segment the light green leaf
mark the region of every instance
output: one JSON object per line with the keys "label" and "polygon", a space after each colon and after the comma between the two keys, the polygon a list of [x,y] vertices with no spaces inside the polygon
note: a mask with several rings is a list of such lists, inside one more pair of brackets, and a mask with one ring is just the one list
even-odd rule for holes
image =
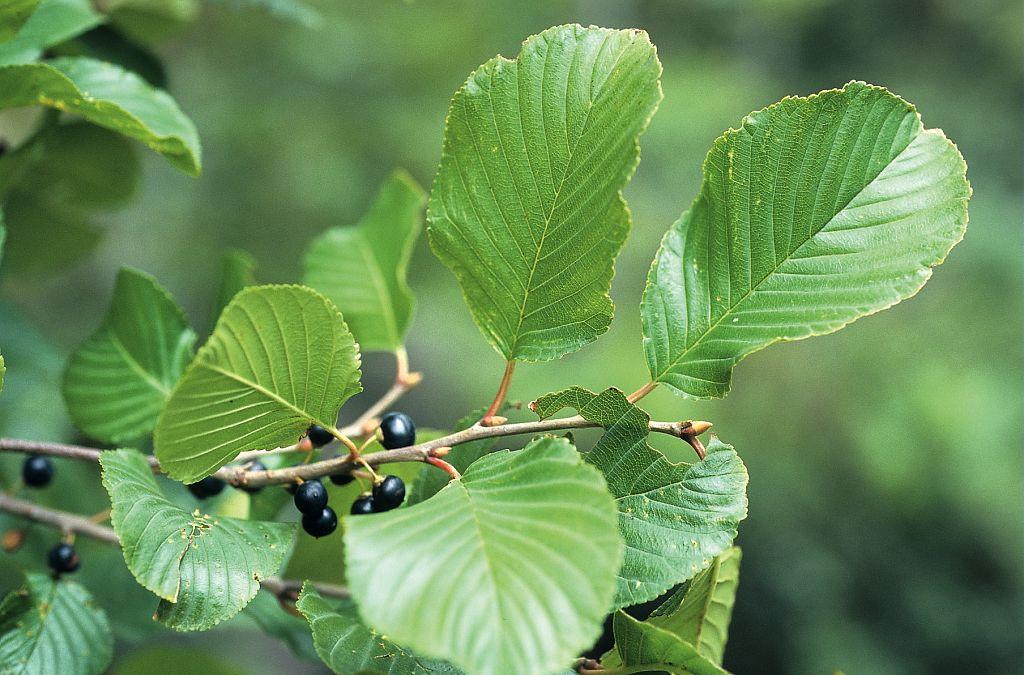
{"label": "light green leaf", "polygon": [[217,470],[243,451],[295,444],[312,423],[333,430],[341,404],[361,390],[359,350],[340,313],[325,297],[303,286],[256,286],[238,293],[221,315],[211,337],[200,350],[173,391],[154,431],[154,449],[163,469],[176,479],[190,484]]}
{"label": "light green leaf", "polygon": [[419,658],[378,633],[363,625],[355,605],[350,601],[341,601],[332,605],[319,595],[315,589],[307,581],[295,606],[308,620],[316,650],[323,662],[334,672],[342,675],[380,673],[391,675],[418,675],[426,673],[459,673],[456,669],[444,662]]}
{"label": "light green leaf", "polygon": [[0,65],[28,62],[37,59],[45,48],[53,46],[82,33],[102,23],[104,16],[95,10],[90,0],[43,0],[13,38],[6,42],[0,43]]}
{"label": "light green leaf", "polygon": [[357,225],[331,228],[313,241],[305,257],[303,283],[324,293],[342,312],[363,351],[391,351],[402,346],[413,313],[414,297],[406,282],[406,273],[416,239],[422,226],[422,210],[425,197],[420,187],[405,172],[396,171],[383,184],[370,211]]}
{"label": "light green leaf", "polygon": [[969,194],[965,163],[954,145],[938,130],[924,130],[915,108],[884,89],[855,81],[842,88],[803,98],[789,98],[744,118],[740,129],[728,131],[715,142],[704,163],[704,181],[695,203],[667,233],[649,274],[642,307],[644,343],[651,378],[684,395],[697,398],[723,397],[728,392],[733,366],[744,357],[775,342],[831,333],[860,317],[885,309],[916,293],[965,232]]}
{"label": "light green leaf", "polygon": [[120,540],[126,564],[139,583],[162,599],[155,617],[169,627],[183,631],[206,630],[236,614],[252,600],[259,588],[259,580],[278,573],[294,537],[296,525],[214,517],[197,511],[190,513],[171,503],[162,493],[144,456],[133,450],[115,450],[101,453],[102,480],[112,503],[111,522]]}
{"label": "light green leaf", "polygon": [[[627,668],[633,668],[629,672],[669,673],[673,675],[720,675],[727,672],[698,652],[695,647],[669,632],[652,624],[639,621],[620,610],[614,615],[613,626],[616,644],[617,661]],[[648,666],[641,670],[637,666]]]}
{"label": "light green leaf", "polygon": [[473,674],[545,673],[560,669],[597,637],[614,593],[616,572],[621,562],[622,544],[616,530],[615,506],[598,471],[582,462],[572,445],[563,438],[544,437],[531,442],[524,450],[496,452],[478,459],[459,480],[453,481],[429,500],[405,509],[345,519],[345,543],[348,580],[362,617],[370,627],[424,656],[443,658]]}
{"label": "light green leaf", "polygon": [[614,313],[609,293],[614,261],[630,229],[630,214],[621,195],[639,160],[638,140],[660,100],[660,64],[646,32],[565,25],[551,28],[526,40],[515,62],[496,56],[473,73],[452,100],[447,119],[442,159],[428,207],[429,239],[435,254],[455,273],[477,325],[494,347],[509,360],[546,361],[580,349],[606,331]]}
{"label": "light green leaf", "polygon": [[88,435],[100,441],[115,443],[137,439],[151,432],[170,393],[191,358],[196,335],[188,326],[186,318],[169,293],[147,274],[130,268],[123,268],[119,273],[109,311],[99,329],[72,353],[65,374],[63,392],[68,410],[75,424]]}
{"label": "light green leaf", "polygon": [[79,115],[91,122],[141,141],[164,156],[177,168],[190,175],[198,175],[200,171],[201,153],[197,132],[192,122],[165,91],[152,87],[141,78],[112,64],[87,58],[71,57],[50,60],[46,62],[0,66],[0,108],[40,105]]}
{"label": "light green leaf", "polygon": [[113,656],[113,638],[106,615],[82,586],[66,579],[57,581],[43,574],[27,573],[25,588],[9,593],[0,604],[0,665],[5,673],[33,674],[64,673],[79,675],[99,674],[105,671]]}
{"label": "light green leaf", "polygon": [[747,470],[733,448],[712,437],[704,459],[693,464],[673,463],[647,442],[650,418],[645,412],[629,402],[621,391],[611,388],[597,395],[578,386],[537,399],[530,406],[543,420],[567,407],[577,410],[583,417],[607,428],[605,434],[585,457],[604,474],[619,511],[619,527],[626,544],[625,561],[620,571],[615,606],[624,607],[655,599],[671,587],[688,579],[711,564],[714,557],[731,546],[739,523],[747,514]]}
{"label": "light green leaf", "polygon": [[691,580],[687,586],[678,590],[652,613],[647,622],[666,630],[695,647],[701,654],[716,664],[721,665],[728,636],[728,631],[739,580],[741,553],[740,548],[732,547],[717,557],[712,565]]}
{"label": "light green leaf", "polygon": [[221,257],[219,282],[214,316],[219,316],[222,311],[239,292],[246,287],[256,285],[255,274],[256,261],[249,253],[239,250],[229,250]]}

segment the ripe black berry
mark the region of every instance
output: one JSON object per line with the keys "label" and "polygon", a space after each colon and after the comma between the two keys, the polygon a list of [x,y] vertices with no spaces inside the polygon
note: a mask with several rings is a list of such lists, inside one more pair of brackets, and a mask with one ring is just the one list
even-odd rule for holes
{"label": "ripe black berry", "polygon": [[27,485],[33,487],[43,487],[50,483],[54,474],[54,468],[52,462],[48,457],[36,455],[30,455],[25,460],[22,469],[23,482]]}
{"label": "ripe black berry", "polygon": [[320,480],[307,480],[299,485],[295,492],[294,499],[294,503],[297,509],[304,514],[318,515],[327,504],[328,500],[328,494],[326,489]]}
{"label": "ripe black berry", "polygon": [[353,482],[355,478],[352,474],[349,473],[345,474],[334,474],[330,475],[330,479],[333,484],[341,486],[347,485]]}
{"label": "ripe black berry", "polygon": [[63,573],[72,572],[79,568],[80,562],[76,552],[73,547],[69,544],[62,542],[51,548],[48,554],[48,564],[58,574]]}
{"label": "ripe black berry", "polygon": [[333,440],[334,436],[322,426],[316,425],[311,425],[307,432],[307,436],[315,447],[321,447],[327,444]]}
{"label": "ripe black berry", "polygon": [[304,530],[309,534],[317,538],[331,534],[336,529],[338,522],[337,516],[333,509],[329,507],[324,507],[317,512],[310,514],[304,514],[302,518],[302,525]]}
{"label": "ripe black berry", "polygon": [[368,495],[364,495],[356,499],[353,503],[350,512],[353,515],[361,515],[370,514],[375,512],[374,505],[374,500],[372,496]]}
{"label": "ripe black berry", "polygon": [[372,491],[372,495],[374,503],[374,511],[379,512],[387,511],[397,507],[403,502],[406,492],[405,484],[399,476],[389,475],[384,477],[382,481],[374,486]]}
{"label": "ripe black berry", "polygon": [[[265,471],[266,467],[261,461],[254,461],[247,467],[247,471]],[[244,485],[238,488],[248,493],[256,493],[262,490],[264,486],[250,486]]]}
{"label": "ripe black berry", "polygon": [[226,485],[224,481],[213,476],[207,476],[199,481],[187,486],[190,492],[198,499],[205,499],[217,495],[222,491]]}
{"label": "ripe black berry", "polygon": [[380,430],[382,439],[381,444],[385,449],[395,449],[410,446],[415,443],[415,426],[411,417],[404,413],[392,412],[384,416],[381,421]]}

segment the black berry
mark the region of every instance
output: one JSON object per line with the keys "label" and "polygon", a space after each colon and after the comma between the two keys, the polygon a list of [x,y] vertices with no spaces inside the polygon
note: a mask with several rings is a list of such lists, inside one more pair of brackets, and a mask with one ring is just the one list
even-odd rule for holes
{"label": "black berry", "polygon": [[330,477],[331,482],[337,485],[342,486],[347,485],[353,482],[355,478],[352,474],[349,473],[345,474],[332,474]]}
{"label": "black berry", "polygon": [[328,500],[328,494],[326,489],[322,482],[314,479],[306,481],[299,485],[295,492],[294,499],[294,503],[297,509],[304,514],[317,516],[326,507]]}
{"label": "black berry", "polygon": [[333,509],[329,507],[324,507],[317,512],[312,514],[304,514],[302,518],[302,525],[304,530],[309,534],[317,538],[331,534],[336,529],[338,522],[337,516]]}
{"label": "black berry", "polygon": [[[266,467],[261,461],[254,461],[247,467],[247,471],[265,471]],[[262,490],[264,486],[250,486],[244,485],[238,488],[248,493],[256,493]]]}
{"label": "black berry", "polygon": [[382,446],[387,449],[394,449],[411,446],[415,443],[415,426],[411,417],[404,413],[392,412],[383,417],[380,424],[381,442]]}
{"label": "black berry", "polygon": [[79,567],[80,563],[79,559],[75,550],[70,544],[64,543],[59,543],[51,549],[48,554],[48,565],[57,573],[66,573],[75,571]]}
{"label": "black berry", "polygon": [[46,457],[37,455],[31,455],[25,459],[22,469],[23,480],[26,485],[33,487],[43,487],[50,483],[54,474],[54,468],[50,459]]}
{"label": "black berry", "polygon": [[187,486],[190,492],[199,499],[205,499],[219,494],[225,488],[225,482],[222,480],[213,476],[207,476],[199,481]]}
{"label": "black berry", "polygon": [[399,476],[389,475],[384,477],[382,481],[374,486],[372,492],[372,496],[374,504],[374,511],[379,512],[387,511],[398,507],[403,502],[406,492],[405,484]]}
{"label": "black berry", "polygon": [[333,440],[334,436],[322,426],[316,425],[311,425],[307,432],[307,436],[315,447],[321,447],[327,444]]}
{"label": "black berry", "polygon": [[370,514],[375,512],[373,496],[365,495],[356,499],[353,503],[350,512],[353,515],[361,515]]}

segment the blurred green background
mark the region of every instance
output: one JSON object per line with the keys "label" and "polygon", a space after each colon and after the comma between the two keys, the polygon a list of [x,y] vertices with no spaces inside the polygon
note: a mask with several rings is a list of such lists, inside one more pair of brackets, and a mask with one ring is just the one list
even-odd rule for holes
{"label": "blurred green background", "polygon": [[[57,385],[64,355],[99,323],[118,267],[127,263],[154,273],[184,305],[198,326],[208,325],[219,258],[226,247],[244,248],[257,257],[261,281],[295,281],[308,240],[328,227],[357,221],[383,177],[401,165],[428,188],[437,164],[447,100],[472,69],[496,53],[514,57],[523,38],[553,24],[572,22],[647,29],[664,65],[664,101],[642,141],[642,163],[626,194],[634,217],[633,233],[619,260],[613,290],[618,312],[608,335],[562,362],[519,366],[510,395],[524,401],[568,384],[633,389],[646,381],[637,307],[649,263],[666,228],[688,205],[699,187],[701,161],[713,139],[747,113],[789,94],[806,94],[857,79],[884,85],[918,105],[926,126],[943,128],[967,159],[973,189],[968,234],[917,298],[830,336],[772,348],[741,363],[731,396],[721,402],[691,402],[659,390],[644,401],[656,419],[710,419],[723,440],[735,445],[750,469],[750,515],[739,531],[745,561],[725,666],[740,673],[1016,673],[1024,670],[1024,527],[1022,357],[1022,156],[1024,129],[1024,9],[1020,1],[888,0],[470,1],[316,2],[324,20],[313,28],[216,3],[160,45],[171,92],[198,126],[204,147],[204,174],[191,180],[139,145],[119,161],[142,164],[136,192],[125,207],[101,212],[102,237],[86,259],[65,265],[60,247],[40,241],[31,265],[4,278],[1,333],[10,379],[0,403],[0,434],[71,439]],[[423,238],[415,253],[411,283],[420,300],[409,343],[412,365],[426,378],[401,406],[423,426],[442,427],[491,399],[503,364],[476,331],[451,274],[432,257]],[[209,635],[179,636],[149,625],[148,610],[126,618],[118,651],[122,672],[170,672],[184,657],[233,663],[233,672],[317,671],[241,621]],[[370,355],[364,368],[368,392],[350,403],[352,415],[391,382],[390,359]],[[121,580],[125,597],[141,598],[115,562],[91,578]],[[321,546],[302,564],[330,570],[338,551]],[[2,591],[17,584],[16,567],[0,553]],[[103,506],[100,493],[75,495],[85,512]],[[658,440],[662,448],[685,458],[680,447]]]}

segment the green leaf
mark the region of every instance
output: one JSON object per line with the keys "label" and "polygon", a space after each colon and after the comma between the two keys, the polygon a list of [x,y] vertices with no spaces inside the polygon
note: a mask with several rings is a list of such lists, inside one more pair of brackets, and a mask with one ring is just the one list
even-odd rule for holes
{"label": "green leaf", "polygon": [[196,335],[189,327],[183,313],[168,292],[146,273],[124,267],[119,273],[109,311],[99,329],[72,354],[65,372],[63,391],[68,410],[75,424],[88,435],[100,441],[115,443],[137,439],[152,431],[172,389],[182,374],[192,355]]}
{"label": "green leaf", "polygon": [[363,351],[392,351],[402,346],[413,313],[414,297],[406,282],[406,273],[416,239],[422,226],[421,213],[425,197],[420,187],[405,172],[396,171],[383,184],[369,213],[355,226],[331,228],[313,241],[305,257],[303,283],[324,293],[343,313]]}
{"label": "green leaf", "polygon": [[745,117],[740,129],[728,131],[714,143],[705,162],[702,189],[691,207],[667,233],[650,272],[642,306],[644,344],[651,377],[683,395],[698,398],[722,397],[729,391],[732,369],[743,357],[772,343],[834,332],[859,317],[877,312],[915,294],[965,232],[969,194],[965,163],[954,145],[938,130],[924,130],[915,108],[884,89],[853,81],[840,90],[829,90],[807,98],[793,97]]}
{"label": "green leaf", "polygon": [[322,24],[323,18],[318,10],[298,0],[215,0],[238,9],[252,9],[261,10],[279,19],[290,21],[309,28],[318,27]]}
{"label": "green leaf", "polygon": [[623,547],[615,527],[615,506],[598,471],[584,464],[566,439],[546,437],[532,441],[523,451],[490,453],[475,462],[460,480],[452,481],[432,498],[414,506],[385,513],[346,519],[345,545],[348,580],[362,617],[371,627],[424,656],[444,658],[467,671],[480,675],[555,671],[596,640],[611,602]]}
{"label": "green leaf", "polygon": [[90,0],[43,0],[13,38],[6,42],[0,43],[0,65],[33,61],[41,55],[44,49],[63,42],[92,28],[103,22],[104,16],[95,10]]}
{"label": "green leaf", "polygon": [[359,350],[340,313],[321,295],[303,286],[256,286],[238,293],[221,315],[211,337],[200,350],[173,391],[157,423],[154,438],[155,452],[164,470],[176,479],[190,484],[222,467],[242,451],[286,446],[297,442],[312,423],[333,430],[341,404],[361,390]]}
{"label": "green leaf", "polygon": [[433,251],[456,275],[476,324],[496,349],[509,360],[548,361],[579,349],[608,330],[614,309],[609,295],[614,261],[630,229],[630,215],[621,194],[639,160],[638,140],[660,100],[660,64],[646,32],[566,25],[551,28],[526,40],[515,62],[497,56],[480,67],[454,96],[447,118],[442,158],[428,206],[429,236]]}
{"label": "green leaf", "polygon": [[280,602],[274,595],[262,590],[242,612],[256,623],[263,632],[286,643],[294,654],[300,658],[316,662],[319,658],[314,646],[307,622],[290,611],[285,611]]}
{"label": "green leaf", "polygon": [[671,587],[688,579],[711,564],[714,557],[731,546],[739,523],[747,514],[746,484],[748,479],[746,469],[733,448],[712,437],[705,459],[692,464],[670,462],[663,454],[648,444],[650,418],[645,412],[629,402],[621,391],[611,388],[597,395],[578,386],[540,398],[530,406],[543,420],[567,407],[577,410],[583,417],[607,428],[605,434],[585,457],[604,474],[619,511],[619,527],[626,544],[625,561],[620,571],[615,606],[624,607],[655,599]]}
{"label": "green leaf", "polygon": [[333,672],[345,675],[352,673],[384,673],[390,675],[416,675],[426,673],[459,673],[456,669],[444,662],[419,658],[388,639],[362,624],[356,606],[350,601],[340,601],[333,605],[320,596],[308,582],[304,586],[295,607],[306,617],[312,632],[314,646],[321,659]]}
{"label": "green leaf", "polygon": [[256,285],[255,274],[256,261],[249,253],[239,250],[229,250],[221,257],[220,272],[214,317],[219,316],[224,309],[237,294],[246,287]]}
{"label": "green leaf", "polygon": [[8,0],[0,5],[0,42],[12,39],[31,16],[39,4],[39,0]]}
{"label": "green leaf", "polygon": [[164,156],[177,168],[190,175],[198,175],[200,171],[201,153],[197,132],[192,122],[165,91],[152,87],[138,76],[111,64],[87,58],[68,57],[45,62],[0,66],[0,109],[38,104],[79,115],[91,122],[141,141]]}
{"label": "green leaf", "polygon": [[250,521],[186,511],[170,502],[162,493],[144,456],[133,450],[103,451],[101,458],[103,484],[110,496],[112,506],[111,521],[121,543],[126,564],[139,583],[162,599],[155,617],[169,627],[182,631],[206,630],[236,614],[252,600],[259,588],[259,580],[278,573],[294,537],[295,524]]}
{"label": "green leaf", "polygon": [[721,665],[728,636],[728,630],[739,581],[741,550],[733,546],[717,557],[711,566],[692,579],[686,587],[678,590],[651,614],[647,622],[666,630],[695,647],[701,654],[716,664]]}
{"label": "green leaf", "polygon": [[113,638],[106,615],[82,586],[67,580],[56,581],[44,574],[27,573],[25,588],[9,593],[0,604],[0,665],[5,673],[73,673],[77,675],[99,674],[105,671],[113,656]]}
{"label": "green leaf", "polygon": [[[421,468],[410,488],[403,506],[408,507],[428,499],[441,490],[450,481],[450,475],[436,467],[427,465]],[[496,438],[486,438],[453,446],[444,459],[462,474],[479,458],[491,452],[497,440]],[[486,410],[482,408],[457,421],[456,430],[464,430],[474,425],[483,415]],[[416,442],[423,442],[419,435]]]}
{"label": "green leaf", "polygon": [[[627,672],[663,672],[675,675],[720,675],[727,672],[698,652],[695,647],[669,632],[652,624],[639,621],[620,610],[614,615],[613,624],[618,659],[624,667],[635,669]],[[636,670],[636,666],[648,666],[642,670]]]}

